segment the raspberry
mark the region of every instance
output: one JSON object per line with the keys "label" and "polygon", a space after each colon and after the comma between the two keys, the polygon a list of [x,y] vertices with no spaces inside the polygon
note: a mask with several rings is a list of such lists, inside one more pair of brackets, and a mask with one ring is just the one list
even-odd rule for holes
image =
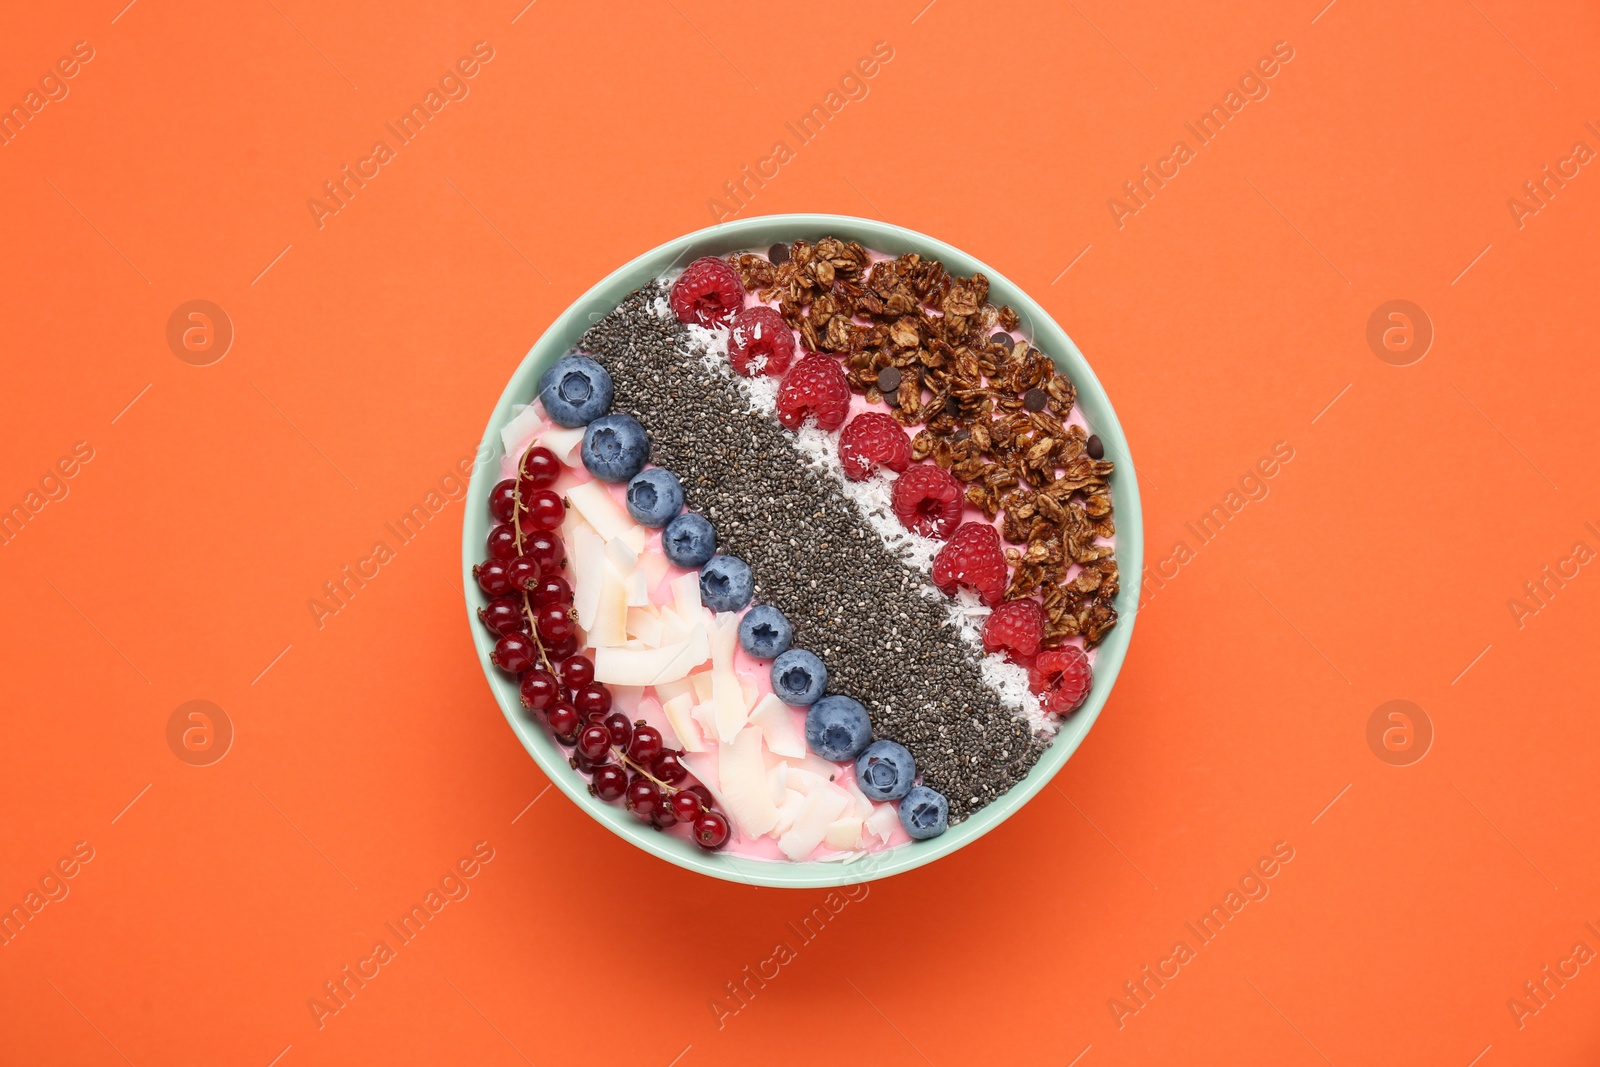
{"label": "raspberry", "polygon": [[1030,674],[1030,686],[1040,696],[1042,706],[1052,713],[1063,716],[1077,709],[1085,700],[1090,690],[1091,672],[1089,660],[1083,651],[1075,646],[1066,646],[1059,649],[1047,651],[1039,655]]}
{"label": "raspberry", "polygon": [[715,257],[703,257],[692,262],[670,290],[670,305],[680,323],[711,327],[724,325],[743,304],[744,294],[738,274],[731,265]]}
{"label": "raspberry", "polygon": [[729,360],[736,372],[745,377],[754,377],[761,373],[778,378],[788,369],[795,347],[793,331],[776,310],[764,305],[757,305],[739,311],[733,320],[729,346]]}
{"label": "raspberry", "polygon": [[842,425],[848,412],[850,393],[846,377],[838,361],[827,355],[809,353],[791,367],[783,377],[776,403],[778,418],[786,428],[797,431],[807,419],[814,418],[820,429],[831,432]]}
{"label": "raspberry", "polygon": [[1039,653],[1045,622],[1044,610],[1037,600],[1023,599],[1004,602],[989,615],[983,631],[983,645],[987,654],[1004,650],[1012,661],[1030,660]]}
{"label": "raspberry", "polygon": [[959,523],[963,504],[963,494],[960,484],[948,472],[932,464],[920,464],[909,468],[897,478],[892,491],[892,506],[901,523],[912,532],[928,537],[948,538]]}
{"label": "raspberry", "polygon": [[987,523],[970,522],[961,524],[935,557],[932,574],[933,583],[948,595],[953,594],[959,585],[975,590],[986,604],[993,606],[999,603],[1005,592],[1008,582],[1008,571],[997,530]]}
{"label": "raspberry", "polygon": [[881,412],[865,412],[856,416],[844,427],[839,442],[839,454],[846,477],[852,480],[864,480],[879,466],[896,473],[905,471],[911,460],[910,442],[905,432],[893,418]]}

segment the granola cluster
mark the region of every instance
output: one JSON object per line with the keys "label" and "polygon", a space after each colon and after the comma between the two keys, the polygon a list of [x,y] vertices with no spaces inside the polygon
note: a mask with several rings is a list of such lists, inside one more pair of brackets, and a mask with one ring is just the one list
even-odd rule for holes
{"label": "granola cluster", "polygon": [[1092,457],[1084,429],[1066,424],[1077,390],[1044,353],[1007,333],[1019,325],[1014,309],[988,303],[989,283],[981,273],[963,279],[914,253],[875,262],[861,245],[829,237],[812,244],[796,241],[781,264],[751,253],[729,257],[747,290],[775,306],[809,349],[840,357],[851,389],[871,403],[884,403],[899,424],[914,429],[913,459],[930,459],[964,484],[967,503],[999,523],[1012,573],[1005,599],[1039,596],[1047,614],[1044,647],[1055,649],[1076,635],[1093,647],[1115,626],[1119,574],[1111,546],[1099,542],[1115,533],[1109,484],[1113,463]]}

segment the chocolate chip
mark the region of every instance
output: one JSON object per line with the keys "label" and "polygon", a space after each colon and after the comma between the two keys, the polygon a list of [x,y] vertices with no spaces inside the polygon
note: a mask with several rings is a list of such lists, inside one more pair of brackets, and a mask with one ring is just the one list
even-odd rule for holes
{"label": "chocolate chip", "polygon": [[1044,390],[1037,388],[1030,388],[1023,395],[1023,406],[1030,412],[1040,412],[1046,407],[1048,400],[1048,395]]}
{"label": "chocolate chip", "polygon": [[959,417],[961,410],[960,402],[955,396],[947,397],[945,405],[946,413],[953,417]]}
{"label": "chocolate chip", "polygon": [[891,408],[897,408],[899,405],[897,390],[880,390],[882,394],[882,401]]}
{"label": "chocolate chip", "polygon": [[963,428],[951,435],[952,442],[958,443],[966,440],[970,437],[970,433],[967,429]]}
{"label": "chocolate chip", "polygon": [[1086,452],[1093,460],[1099,460],[1103,458],[1105,452],[1103,443],[1097,435],[1092,435],[1087,439],[1086,446]]}
{"label": "chocolate chip", "polygon": [[782,243],[776,243],[768,251],[768,258],[771,263],[775,265],[781,265],[787,262],[790,258],[789,246]]}
{"label": "chocolate chip", "polygon": [[897,390],[903,378],[901,370],[892,366],[879,370],[877,377],[877,385],[881,392],[888,393]]}
{"label": "chocolate chip", "polygon": [[997,343],[1006,347],[1008,351],[1013,347],[1014,341],[1009,334],[1002,332],[997,332],[991,336],[990,343]]}

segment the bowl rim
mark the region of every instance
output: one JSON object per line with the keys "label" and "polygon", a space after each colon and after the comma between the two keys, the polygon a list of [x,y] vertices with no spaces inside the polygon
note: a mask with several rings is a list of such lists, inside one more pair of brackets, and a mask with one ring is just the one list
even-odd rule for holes
{"label": "bowl rim", "polygon": [[[610,273],[567,307],[538,337],[509,379],[489,419],[464,500],[462,563],[467,618],[482,670],[509,726],[546,777],[590,816],[642,850],[690,871],[741,884],[786,888],[830,888],[876,880],[921,867],[958,850],[1000,825],[1044,788],[1075,753],[1108,700],[1121,669],[1136,620],[1142,572],[1143,533],[1137,477],[1123,430],[1103,386],[1072,339],[1025,290],[968,253],[931,236],[886,222],[836,214],[794,213],[750,217],[703,228],[659,244]],[[990,284],[990,303],[1011,305],[1035,345],[1048,354],[1076,386],[1084,416],[1118,466],[1112,480],[1120,585],[1116,606],[1120,621],[1097,649],[1094,684],[1087,703],[1062,724],[1053,741],[1028,774],[1001,797],[936,838],[873,853],[851,863],[814,861],[795,863],[750,859],[723,852],[707,853],[685,839],[657,831],[618,806],[588,795],[585,780],[572,770],[551,736],[521,710],[516,683],[488,660],[494,644],[475,611],[487,601],[470,573],[489,529],[487,495],[498,479],[503,447],[499,436],[514,403],[524,403],[536,396],[538,374],[575,344],[582,333],[637,289],[695,257],[827,236],[857,241],[874,250],[896,255],[914,251],[941,262],[953,275],[985,274]]]}

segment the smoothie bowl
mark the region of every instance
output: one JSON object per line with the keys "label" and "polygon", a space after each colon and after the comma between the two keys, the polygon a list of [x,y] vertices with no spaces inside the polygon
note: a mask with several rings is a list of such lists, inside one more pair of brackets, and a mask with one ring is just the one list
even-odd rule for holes
{"label": "smoothie bowl", "polygon": [[1104,706],[1130,640],[1143,553],[1137,485],[1123,434],[1105,393],[1069,337],[1019,288],[957,249],[909,230],[843,216],[793,215],[741,220],[682,237],[641,256],[593,288],[550,325],[513,376],[490,420],[466,502],[463,560],[472,633],[492,689],[516,736],[555,785],[615,833],[674,864],[756,886],[825,887],[877,879],[934,861],[990,830],[1040,790],[1076,749]]}

